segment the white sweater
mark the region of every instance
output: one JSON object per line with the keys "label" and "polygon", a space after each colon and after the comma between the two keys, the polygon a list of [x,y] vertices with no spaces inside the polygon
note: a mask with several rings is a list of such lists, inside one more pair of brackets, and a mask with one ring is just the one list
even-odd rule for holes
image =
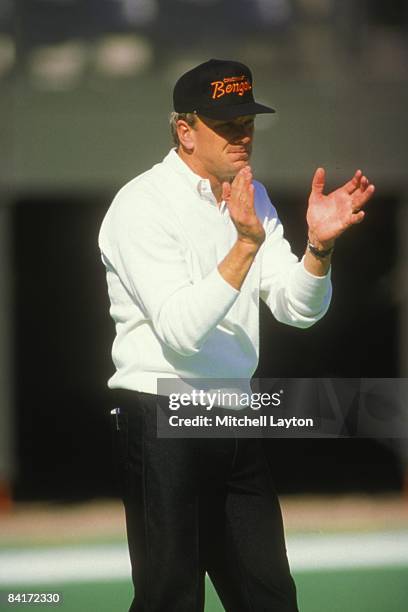
{"label": "white sweater", "polygon": [[225,203],[218,207],[208,180],[196,175],[172,149],[161,163],[127,183],[116,195],[102,223],[99,239],[102,260],[106,268],[111,314],[116,326],[116,336],[111,354],[117,371],[108,382],[109,387],[157,393],[157,378],[230,378],[249,379],[257,367],[259,351],[259,297],[264,300],[276,318],[283,323],[304,328],[309,327],[323,316],[328,308],[331,296],[330,275],[316,277],[307,272],[284,238],[282,226],[262,184],[254,180],[256,212],[266,231],[266,239],[255,259],[240,291],[229,285],[219,273],[217,267],[236,241],[237,234]]}

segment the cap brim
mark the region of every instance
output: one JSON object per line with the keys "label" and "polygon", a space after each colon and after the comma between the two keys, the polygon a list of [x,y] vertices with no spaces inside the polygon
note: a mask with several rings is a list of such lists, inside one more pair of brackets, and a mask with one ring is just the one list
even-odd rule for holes
{"label": "cap brim", "polygon": [[227,106],[215,108],[203,108],[195,110],[197,114],[213,119],[218,119],[222,120],[227,119],[232,119],[241,116],[271,113],[276,113],[275,109],[269,107],[255,102],[250,102],[243,104],[239,104],[232,106]]}

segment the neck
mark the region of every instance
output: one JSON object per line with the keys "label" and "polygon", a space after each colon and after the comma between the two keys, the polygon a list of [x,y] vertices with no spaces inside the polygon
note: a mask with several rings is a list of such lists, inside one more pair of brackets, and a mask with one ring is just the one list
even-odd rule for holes
{"label": "neck", "polygon": [[222,200],[222,185],[223,181],[218,177],[208,172],[200,160],[194,157],[194,155],[181,146],[178,146],[177,152],[179,156],[189,167],[194,173],[210,181],[211,189],[216,199],[217,203],[220,203]]}

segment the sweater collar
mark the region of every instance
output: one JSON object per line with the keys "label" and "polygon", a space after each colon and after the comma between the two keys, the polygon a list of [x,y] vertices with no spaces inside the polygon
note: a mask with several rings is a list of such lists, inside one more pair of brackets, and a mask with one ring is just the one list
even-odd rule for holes
{"label": "sweater collar", "polygon": [[168,165],[179,174],[183,176],[185,180],[189,182],[189,183],[201,198],[208,201],[216,206],[217,204],[215,197],[212,191],[209,179],[203,178],[195,173],[191,169],[180,157],[176,152],[176,148],[172,148],[163,161],[164,164]]}

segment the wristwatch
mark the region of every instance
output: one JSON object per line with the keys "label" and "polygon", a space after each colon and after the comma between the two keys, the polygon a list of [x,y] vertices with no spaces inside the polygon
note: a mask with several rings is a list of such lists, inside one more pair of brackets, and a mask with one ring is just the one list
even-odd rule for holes
{"label": "wristwatch", "polygon": [[307,243],[307,247],[310,252],[317,257],[323,259],[327,257],[332,253],[334,249],[334,244],[331,248],[324,250],[320,250],[315,246],[308,240]]}

